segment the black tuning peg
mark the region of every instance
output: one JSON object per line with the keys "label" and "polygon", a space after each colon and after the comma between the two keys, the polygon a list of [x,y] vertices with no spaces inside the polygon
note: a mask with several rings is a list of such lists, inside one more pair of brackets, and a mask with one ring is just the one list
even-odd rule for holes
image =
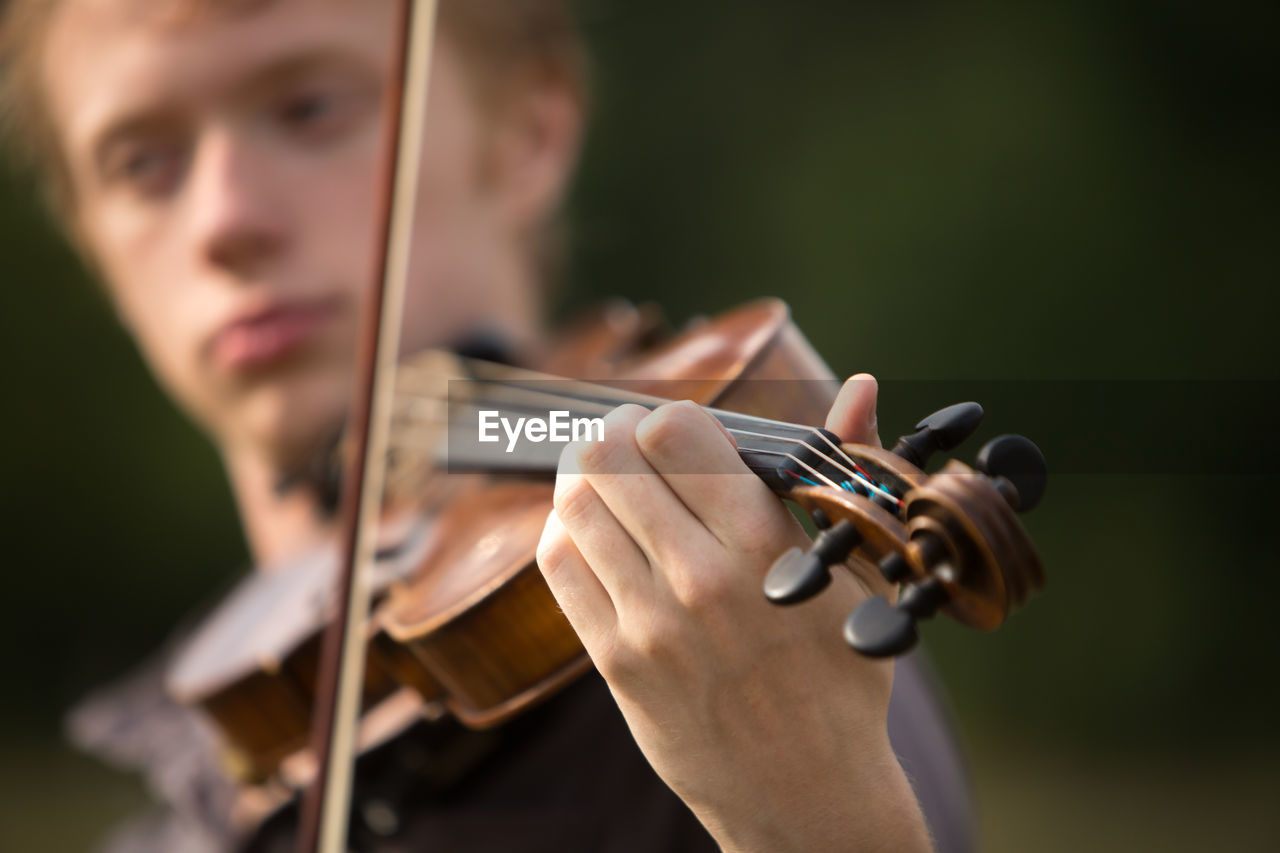
{"label": "black tuning peg", "polygon": [[1039,504],[1047,486],[1047,466],[1044,456],[1036,445],[1027,438],[1017,435],[1003,435],[991,440],[980,449],[975,460],[975,468],[993,478],[1003,478],[1016,488],[1016,502],[1007,491],[1002,491],[1012,507],[1019,512],[1027,512]]}
{"label": "black tuning peg", "polygon": [[844,634],[847,643],[855,650],[869,657],[888,657],[900,655],[914,647],[918,640],[917,620],[930,618],[947,599],[945,588],[938,579],[931,577],[905,588],[896,605],[890,605],[883,596],[875,596],[865,601],[853,612],[845,623]]}
{"label": "black tuning peg", "polygon": [[763,587],[765,596],[775,604],[793,604],[807,600],[823,590],[831,581],[830,567],[845,561],[862,540],[862,536],[850,521],[844,520],[820,532],[807,552],[797,547],[791,548],[775,561],[767,575]]}
{"label": "black tuning peg", "polygon": [[914,434],[900,437],[891,451],[922,470],[934,452],[954,449],[977,429],[984,415],[982,407],[977,402],[965,402],[952,405],[937,411],[923,419],[916,425]]}

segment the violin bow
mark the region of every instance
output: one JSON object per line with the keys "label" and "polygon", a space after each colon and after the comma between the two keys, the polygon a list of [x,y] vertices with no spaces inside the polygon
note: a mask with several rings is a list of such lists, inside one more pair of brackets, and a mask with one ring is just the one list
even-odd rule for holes
{"label": "violin bow", "polygon": [[335,612],[325,632],[318,675],[312,735],[317,771],[304,799],[297,844],[297,853],[344,853],[346,846],[357,729],[364,672],[369,595],[368,570],[374,559],[384,477],[402,311],[412,240],[412,229],[436,15],[436,0],[400,0],[394,52],[389,82],[378,229],[379,252],[373,281],[365,302],[357,356],[358,364],[350,428],[352,447],[343,484],[341,534],[342,558],[335,599]]}

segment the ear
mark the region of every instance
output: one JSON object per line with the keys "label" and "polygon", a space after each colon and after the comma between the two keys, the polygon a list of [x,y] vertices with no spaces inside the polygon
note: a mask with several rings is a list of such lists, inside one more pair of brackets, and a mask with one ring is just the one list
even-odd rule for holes
{"label": "ear", "polygon": [[544,222],[561,202],[576,163],[582,135],[583,113],[579,98],[565,86],[553,83],[537,86],[517,96],[503,110],[496,124],[488,172],[503,217],[515,231],[524,232]]}

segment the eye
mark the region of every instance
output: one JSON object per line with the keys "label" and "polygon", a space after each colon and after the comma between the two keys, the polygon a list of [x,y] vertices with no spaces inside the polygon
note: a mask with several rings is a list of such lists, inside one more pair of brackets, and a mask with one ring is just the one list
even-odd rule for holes
{"label": "eye", "polygon": [[320,122],[327,116],[333,113],[335,106],[335,98],[328,92],[309,92],[290,97],[283,105],[281,109],[281,117],[289,124],[303,126]]}
{"label": "eye", "polygon": [[340,138],[359,124],[366,111],[366,99],[361,88],[335,80],[311,81],[284,94],[273,107],[275,120],[286,132],[306,142],[322,142]]}
{"label": "eye", "polygon": [[166,140],[154,139],[150,140],[136,140],[120,146],[108,163],[107,178],[109,182],[120,185],[145,198],[161,198],[173,192],[181,180],[185,157],[180,145]]}

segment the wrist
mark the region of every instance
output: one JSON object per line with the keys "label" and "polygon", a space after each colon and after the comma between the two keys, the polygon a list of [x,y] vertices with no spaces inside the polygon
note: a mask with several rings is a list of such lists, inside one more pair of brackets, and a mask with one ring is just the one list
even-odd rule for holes
{"label": "wrist", "polygon": [[798,784],[780,780],[768,803],[743,803],[735,815],[716,820],[703,820],[725,853],[809,853],[888,850],[924,853],[933,849],[924,817],[909,780],[889,745],[887,735],[872,749],[862,749],[833,772],[812,775]]}

